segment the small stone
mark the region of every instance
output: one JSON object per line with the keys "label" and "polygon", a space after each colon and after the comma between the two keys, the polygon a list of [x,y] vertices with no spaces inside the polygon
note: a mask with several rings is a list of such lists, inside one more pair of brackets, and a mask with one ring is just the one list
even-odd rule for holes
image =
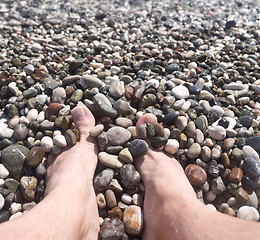
{"label": "small stone", "polygon": [[258,221],[259,219],[259,212],[253,207],[245,206],[243,206],[239,208],[237,213],[237,217],[245,220]]}
{"label": "small stone", "polygon": [[112,190],[117,193],[122,193],[123,191],[123,189],[119,183],[117,179],[112,179],[110,183],[107,188]]}
{"label": "small stone", "polygon": [[94,178],[94,186],[95,190],[101,191],[105,190],[110,183],[113,178],[115,173],[114,170],[108,168],[104,170],[100,173]]}
{"label": "small stone", "polygon": [[168,115],[167,113],[163,119],[162,123],[163,121],[163,125],[164,124],[168,126],[173,125],[179,116],[179,112],[177,111],[171,111],[173,112],[169,112]]}
{"label": "small stone", "polygon": [[226,190],[226,188],[221,177],[219,176],[216,178],[211,180],[211,188],[213,192],[217,195],[221,194],[222,193]]}
{"label": "small stone", "polygon": [[0,194],[0,209],[1,211],[4,206],[5,202],[4,196],[3,198],[2,194]]}
{"label": "small stone", "polygon": [[246,145],[248,145],[252,147],[258,154],[260,157],[260,136],[256,136],[248,138],[247,143],[246,141]]}
{"label": "small stone", "polygon": [[210,137],[212,137],[214,139],[219,140],[223,140],[226,136],[226,132],[225,128],[224,128],[221,126],[217,126],[209,128],[209,133]]}
{"label": "small stone", "polygon": [[249,116],[245,115],[246,116],[242,116],[238,118],[238,119],[241,125],[242,124],[244,127],[249,128],[251,127],[253,122],[253,118]]}
{"label": "small stone", "polygon": [[248,201],[249,199],[249,197],[247,193],[243,188],[240,187],[235,191],[234,196],[235,198],[238,203],[242,203]]}
{"label": "small stone", "polygon": [[76,145],[78,139],[73,130],[69,129],[65,132],[65,137],[67,144],[71,146]]}
{"label": "small stone", "polygon": [[26,117],[29,121],[30,123],[36,120],[38,116],[38,110],[36,109],[31,109],[26,116]]}
{"label": "small stone", "polygon": [[136,194],[138,193],[134,194],[132,197],[132,200],[133,204],[142,207],[140,206],[144,206],[143,205],[144,200],[141,194]]}
{"label": "small stone", "polygon": [[0,164],[0,178],[4,179],[8,177],[9,176],[9,172],[3,164]]}
{"label": "small stone", "polygon": [[138,128],[138,132],[137,130],[138,135],[137,135],[139,139],[146,139],[147,137],[147,131],[145,125],[140,125]]}
{"label": "small stone", "polygon": [[123,145],[130,140],[131,136],[131,134],[127,129],[120,127],[112,127],[107,131],[107,135],[108,141],[111,145]]}
{"label": "small stone", "polygon": [[201,146],[197,143],[193,143],[188,150],[187,154],[186,152],[187,157],[192,159],[196,158],[200,155],[201,151]]}
{"label": "small stone", "polygon": [[210,160],[211,154],[211,150],[208,146],[204,146],[201,148],[201,152],[200,156],[201,154],[201,159],[205,162],[209,162]]}
{"label": "small stone", "polygon": [[188,121],[186,117],[184,116],[179,116],[175,122],[174,125],[181,131],[183,131],[187,126]]}
{"label": "small stone", "polygon": [[207,179],[207,175],[206,171],[202,168],[194,164],[189,164],[185,169],[185,173],[192,186],[196,187],[200,187],[201,186],[205,183]]}
{"label": "small stone", "polygon": [[128,148],[125,148],[121,150],[118,157],[120,158],[118,159],[120,159],[126,163],[133,163],[133,157],[131,153]]}
{"label": "small stone", "polygon": [[82,78],[83,79],[85,83],[85,87],[88,88],[95,88],[95,87],[99,88],[105,85],[101,80],[97,78],[90,75],[83,75]]}
{"label": "small stone", "polygon": [[105,196],[107,204],[107,205],[109,208],[113,208],[113,207],[117,206],[117,202],[114,192],[112,190],[108,190],[105,192]]}
{"label": "small stone", "polygon": [[14,179],[19,180],[24,162],[26,158],[27,154],[29,150],[25,147],[20,145],[15,144],[7,147],[3,150],[1,154],[1,158],[2,162],[5,167],[9,172],[10,176],[11,177],[16,178]]}
{"label": "small stone", "polygon": [[122,210],[118,207],[117,206],[115,207],[110,210],[108,210],[108,216],[110,219],[113,218],[118,218],[120,221],[122,218],[122,214],[123,216]]}
{"label": "small stone", "polygon": [[78,89],[74,91],[70,99],[73,103],[77,104],[82,98],[83,96],[83,91],[80,89]]}
{"label": "small stone", "polygon": [[33,200],[35,196],[35,192],[37,185],[37,180],[36,178],[32,176],[32,177],[23,176],[20,181],[20,185],[22,193],[25,199],[29,201],[33,201]]}
{"label": "small stone", "polygon": [[187,89],[184,85],[180,85],[175,87],[172,89],[172,95],[178,99],[184,99],[188,98],[190,94],[188,88]]}
{"label": "small stone", "polygon": [[102,239],[103,240],[120,240],[125,232],[125,227],[122,221],[117,218],[113,218],[108,221],[104,222],[100,229],[100,235]]}
{"label": "small stone", "polygon": [[250,146],[248,145],[244,145],[242,149],[244,153],[246,158],[249,157],[253,158],[258,161],[259,161],[259,156],[257,152]]}
{"label": "small stone", "polygon": [[175,139],[168,139],[167,143],[166,144],[164,149],[167,153],[174,154],[178,151],[179,147],[179,142]]}
{"label": "small stone", "polygon": [[116,98],[120,98],[124,93],[124,82],[120,81],[115,81],[110,85],[109,89],[109,93],[112,94],[110,95]]}
{"label": "small stone", "polygon": [[65,137],[62,135],[58,135],[53,138],[53,143],[58,146],[63,148],[66,147],[67,147],[67,143]]}
{"label": "small stone", "polygon": [[98,154],[98,158],[101,163],[108,167],[115,169],[117,169],[123,166],[122,162],[119,160],[118,156],[106,153],[107,152],[101,152]]}
{"label": "small stone", "polygon": [[243,171],[239,168],[235,167],[234,169],[233,167],[228,177],[228,180],[231,182],[238,183],[242,180],[243,176]]}
{"label": "small stone", "polygon": [[27,127],[23,124],[18,124],[15,128],[13,134],[13,138],[17,141],[22,141],[27,137],[28,131]]}
{"label": "small stone", "polygon": [[137,206],[131,205],[124,210],[123,217],[123,221],[125,225],[126,231],[127,233],[131,234],[136,235],[140,234],[143,228],[143,216],[141,208]]}
{"label": "small stone", "polygon": [[232,216],[236,216],[236,215],[235,211],[231,208],[230,207],[226,208],[227,209],[223,212],[226,214]]}
{"label": "small stone", "polygon": [[136,139],[132,141],[130,146],[129,150],[132,154],[134,156],[141,156],[145,155],[149,151],[149,147],[147,143],[145,143],[147,142],[141,139]]}
{"label": "small stone", "polygon": [[120,176],[121,182],[123,185],[125,187],[129,189],[135,189],[137,187],[141,180],[140,175],[138,171],[136,171],[135,167],[131,164],[126,164],[120,168]]}
{"label": "small stone", "polygon": [[36,147],[31,148],[27,155],[26,160],[26,164],[27,166],[32,168],[37,167],[42,160],[45,155],[45,152],[43,148],[39,146],[34,146]]}
{"label": "small stone", "polygon": [[161,124],[157,123],[156,123],[152,126],[154,127],[155,135],[155,136],[164,137],[165,132],[163,126]]}
{"label": "small stone", "polygon": [[46,152],[51,152],[53,146],[53,142],[52,138],[48,136],[44,136],[41,140],[41,145],[42,149]]}
{"label": "small stone", "polygon": [[91,136],[96,137],[104,130],[104,125],[103,124],[99,124],[94,127],[90,129],[92,130],[89,131],[89,133]]}
{"label": "small stone", "polygon": [[55,88],[52,92],[52,102],[57,103],[59,103],[63,104],[65,102],[66,96],[66,90],[62,87],[59,87]]}
{"label": "small stone", "polygon": [[105,197],[102,193],[98,193],[100,194],[97,194],[96,199],[98,206],[99,209],[102,209],[106,207],[106,202]]}
{"label": "small stone", "polygon": [[238,148],[234,148],[231,153],[231,157],[236,161],[239,162],[243,160],[244,160],[245,156],[243,151],[242,150]]}

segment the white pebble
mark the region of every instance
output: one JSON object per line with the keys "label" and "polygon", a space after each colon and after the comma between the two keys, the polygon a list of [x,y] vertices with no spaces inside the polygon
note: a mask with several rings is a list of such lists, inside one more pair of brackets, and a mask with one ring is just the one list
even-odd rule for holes
{"label": "white pebble", "polygon": [[174,87],[172,90],[172,95],[178,99],[184,99],[188,98],[190,94],[189,95],[189,90],[187,89],[188,88],[182,85],[181,85]]}
{"label": "white pebble", "polygon": [[99,124],[97,125],[90,130],[89,133],[91,136],[96,137],[104,130],[104,125],[103,124]]}
{"label": "white pebble", "polygon": [[121,199],[124,203],[129,204],[133,203],[132,202],[132,198],[129,194],[125,193],[123,195],[122,193]]}
{"label": "white pebble", "polygon": [[23,124],[27,126],[31,123],[30,122],[25,116],[21,116],[20,119],[19,123],[22,124]]}
{"label": "white pebble", "polygon": [[165,148],[164,148],[166,152],[171,154],[175,154],[179,148],[179,142],[175,139],[168,139],[167,144],[166,142]]}
{"label": "white pebble", "polygon": [[5,201],[4,196],[3,198],[2,194],[0,194],[0,210],[4,207]]}
{"label": "white pebble", "polygon": [[1,165],[0,163],[0,178],[5,179],[7,176],[8,178],[9,172],[2,163]]}
{"label": "white pebble", "polygon": [[259,212],[253,207],[245,206],[243,206],[239,208],[237,215],[237,217],[245,220],[251,220],[258,221],[259,219]]}
{"label": "white pebble", "polygon": [[15,203],[15,202],[11,204],[11,211],[10,211],[12,215],[16,213],[21,211],[22,207],[21,203]]}
{"label": "white pebble", "polygon": [[214,139],[219,140],[223,140],[226,136],[226,132],[225,128],[224,128],[221,126],[216,126],[209,128],[209,132],[208,132],[210,137],[212,137]]}
{"label": "white pebble", "polygon": [[62,135],[58,135],[53,138],[53,143],[58,146],[63,148],[66,147],[67,147],[67,143],[65,137]]}
{"label": "white pebble", "polygon": [[22,212],[18,212],[16,213],[9,218],[10,221],[15,219],[23,215]]}
{"label": "white pebble", "polygon": [[4,179],[0,179],[0,187],[4,186],[5,182],[5,180]]}
{"label": "white pebble", "polygon": [[215,211],[217,211],[216,207],[212,204],[208,204],[205,206],[207,206],[211,209]]}
{"label": "white pebble", "polygon": [[206,193],[206,200],[210,201],[211,202],[215,200],[216,196],[216,194],[211,191],[210,191]]}
{"label": "white pebble", "polygon": [[249,145],[245,145],[242,150],[243,150],[243,151],[245,155],[245,157],[251,157],[258,161],[259,161],[259,156],[257,152],[250,146]]}
{"label": "white pebble", "polygon": [[41,140],[41,145],[43,149],[45,152],[49,152],[51,151],[53,146],[53,142],[52,138],[48,136],[44,136]]}
{"label": "white pebble", "polygon": [[61,131],[59,130],[55,130],[53,133],[53,137],[61,135]]}
{"label": "white pebble", "polygon": [[38,115],[38,113],[37,109],[31,109],[28,113],[26,117],[28,119],[30,123],[36,120]]}
{"label": "white pebble", "polygon": [[45,120],[45,113],[46,112],[42,111],[38,114],[36,121],[37,119],[37,122],[41,123],[42,122]]}

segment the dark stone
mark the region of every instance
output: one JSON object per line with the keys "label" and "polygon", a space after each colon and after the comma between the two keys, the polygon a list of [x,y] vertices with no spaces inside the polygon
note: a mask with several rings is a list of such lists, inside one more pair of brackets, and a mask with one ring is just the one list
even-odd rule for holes
{"label": "dark stone", "polygon": [[253,158],[249,157],[245,159],[243,165],[243,171],[244,171],[247,176],[248,174],[248,176],[253,178],[258,177],[260,176],[260,163],[256,160]]}
{"label": "dark stone", "polygon": [[167,114],[166,115],[163,119],[163,124],[168,125],[168,126],[173,125],[175,121],[176,121],[179,116],[179,112],[177,111],[174,111],[170,112]]}
{"label": "dark stone", "polygon": [[244,175],[242,181],[242,185],[244,189],[248,192],[250,192],[254,191],[256,187],[256,183],[249,177]]}
{"label": "dark stone", "polygon": [[210,122],[214,122],[218,120],[219,118],[219,114],[216,112],[214,112],[210,114],[208,118],[209,123]]}
{"label": "dark stone", "polygon": [[178,65],[175,63],[171,63],[173,64],[168,65],[165,70],[166,70],[167,73],[170,74],[173,72],[178,70]]}
{"label": "dark stone", "polygon": [[228,128],[229,124],[229,121],[225,118],[221,118],[218,123],[218,125],[219,125],[225,128],[225,129]]}
{"label": "dark stone", "polygon": [[232,20],[231,21],[227,21],[225,25],[225,30],[229,30],[231,28],[236,26],[236,21]]}
{"label": "dark stone", "polygon": [[15,144],[7,147],[2,151],[1,158],[3,165],[6,167],[10,174],[9,176],[14,178],[17,180],[19,180],[24,162],[28,153],[29,149],[21,145]]}
{"label": "dark stone", "polygon": [[190,93],[190,94],[199,95],[200,93],[200,89],[197,87],[193,85],[191,86],[189,86],[188,89]]}
{"label": "dark stone", "polygon": [[18,124],[14,129],[13,135],[12,137],[17,141],[23,141],[27,136],[28,131],[27,127],[23,124]]}
{"label": "dark stone", "polygon": [[109,184],[114,176],[115,173],[114,170],[108,168],[104,170],[95,177],[94,182],[94,186],[95,190],[102,191],[106,189],[106,188]]}
{"label": "dark stone", "polygon": [[253,118],[249,116],[245,115],[246,116],[242,116],[238,118],[238,119],[241,125],[242,124],[244,127],[249,128],[251,127],[253,122]]}
{"label": "dark stone", "polygon": [[208,175],[209,174],[214,177],[217,177],[219,174],[219,168],[218,164],[216,160],[213,160],[209,162],[207,173],[208,171]]}
{"label": "dark stone", "polygon": [[152,147],[157,148],[159,148],[165,145],[167,141],[168,140],[163,137],[154,137],[151,139],[151,143]]}
{"label": "dark stone", "polygon": [[247,145],[251,146],[260,156],[260,136],[256,136],[249,138],[246,143],[246,145]]}
{"label": "dark stone", "polygon": [[149,147],[147,143],[145,143],[147,142],[141,139],[136,139],[132,141],[129,149],[133,156],[141,156],[145,155],[149,151]]}
{"label": "dark stone", "polygon": [[4,212],[0,212],[0,223],[2,223],[9,220],[9,215],[10,217],[9,211],[2,211]]}

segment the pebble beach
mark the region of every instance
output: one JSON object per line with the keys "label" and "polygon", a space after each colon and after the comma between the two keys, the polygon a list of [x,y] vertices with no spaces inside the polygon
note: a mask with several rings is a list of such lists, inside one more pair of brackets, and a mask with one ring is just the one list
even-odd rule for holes
{"label": "pebble beach", "polygon": [[[78,105],[86,105],[95,117],[96,125],[89,133],[95,138],[99,149],[97,167],[93,182],[99,211],[100,233],[103,240],[132,240],[142,239],[142,231],[144,226],[143,207],[145,188],[140,175],[135,166],[137,156],[143,156],[152,148],[165,152],[180,163],[196,193],[198,199],[214,211],[251,221],[259,221],[260,169],[260,0],[213,1],[191,0],[180,1],[174,0],[110,0],[96,1],[70,0],[66,1],[54,0],[45,1],[25,0],[0,0],[0,223],[20,217],[44,198],[47,157],[50,153],[59,154],[65,148],[75,145],[79,140],[79,132],[74,126],[70,111]],[[136,122],[146,113],[156,115],[157,123],[148,123],[136,129]],[[174,187],[174,183],[169,183],[169,187]]]}

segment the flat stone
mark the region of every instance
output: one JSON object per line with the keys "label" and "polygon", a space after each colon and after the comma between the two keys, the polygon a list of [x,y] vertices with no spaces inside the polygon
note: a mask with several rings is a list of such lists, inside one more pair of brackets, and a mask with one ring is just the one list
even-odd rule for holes
{"label": "flat stone", "polygon": [[217,195],[221,194],[222,193],[226,190],[226,188],[221,177],[219,176],[216,178],[211,180],[211,188],[213,192]]}
{"label": "flat stone", "polygon": [[1,155],[1,159],[3,164],[9,172],[10,176],[11,177],[17,179],[15,180],[19,180],[24,162],[28,153],[29,149],[25,147],[20,145],[15,144],[7,147],[2,151]]}
{"label": "flat stone", "polygon": [[112,94],[110,95],[116,98],[120,98],[124,93],[124,82],[120,81],[115,81],[110,85],[109,89],[109,93]]}
{"label": "flat stone", "polygon": [[122,210],[118,207],[117,206],[115,207],[110,210],[108,210],[108,216],[110,219],[113,218],[117,218],[121,220],[122,218],[122,214],[123,216]]}
{"label": "flat stone", "polygon": [[123,166],[122,162],[119,159],[117,155],[115,155],[109,154],[105,152],[101,152],[98,154],[98,158],[101,163],[108,167],[115,169],[117,169]]}
{"label": "flat stone", "polygon": [[106,190],[105,195],[106,200],[107,204],[108,207],[111,208],[115,207],[117,206],[117,202],[116,197],[113,191],[111,190]]}
{"label": "flat stone", "polygon": [[36,120],[38,116],[38,110],[36,109],[32,109],[27,113],[26,117],[29,121],[30,123]]}
{"label": "flat stone", "polygon": [[198,128],[203,132],[205,132],[207,130],[208,126],[208,121],[206,116],[204,115],[199,116],[197,119],[196,117],[195,123],[197,128]]}
{"label": "flat stone", "polygon": [[32,177],[23,176],[20,181],[20,185],[22,193],[25,199],[29,201],[33,201],[34,197],[35,197],[35,193],[37,185],[37,180],[36,178],[32,176]]}
{"label": "flat stone", "polygon": [[125,227],[122,221],[117,218],[113,218],[109,220],[105,222],[104,222],[100,229],[100,235],[102,239],[103,240],[118,240],[122,239],[122,237],[125,232]]}
{"label": "flat stone", "polygon": [[100,79],[90,75],[83,75],[82,78],[84,80],[85,84],[85,88],[95,88],[95,87],[99,88],[105,85]]}
{"label": "flat stone", "polygon": [[74,131],[70,129],[68,129],[65,133],[65,138],[68,145],[72,146],[76,144],[78,140],[78,139]]}
{"label": "flat stone", "polygon": [[249,198],[248,194],[243,188],[239,187],[234,193],[234,196],[237,202],[239,203],[243,203],[249,200]]}
{"label": "flat stone", "polygon": [[45,153],[44,149],[40,146],[36,146],[32,148],[31,148],[27,155],[26,160],[26,162],[25,160],[27,166],[32,168],[37,167],[42,160],[45,155]]}
{"label": "flat stone", "polygon": [[138,171],[136,171],[135,167],[131,164],[126,164],[120,168],[120,177],[122,185],[128,189],[135,189],[137,187],[141,180],[140,175]]}
{"label": "flat stone", "polygon": [[249,116],[245,115],[246,116],[242,116],[238,118],[238,119],[241,125],[242,124],[244,127],[249,128],[251,127],[253,122],[253,118]]}
{"label": "flat stone", "polygon": [[143,222],[143,214],[141,208],[137,206],[131,205],[124,210],[123,215],[123,221],[125,225],[126,231],[128,233],[134,235],[139,235],[142,231],[144,223]]}
{"label": "flat stone", "polygon": [[111,119],[115,119],[117,116],[117,111],[113,108],[112,107],[111,103],[109,101],[106,96],[100,93],[97,93],[93,98],[94,105],[102,117],[107,116],[111,118]]}
{"label": "flat stone", "polygon": [[90,129],[92,130],[89,131],[89,133],[91,136],[96,137],[104,130],[104,125],[103,124],[99,124],[94,127]]}
{"label": "flat stone", "polygon": [[198,166],[194,164],[189,164],[185,169],[185,173],[192,186],[196,187],[200,187],[201,186],[206,182],[207,178],[207,174],[205,170],[199,166]]}
{"label": "flat stone", "polygon": [[116,124],[117,125],[124,128],[128,128],[128,127],[133,125],[133,124],[132,120],[124,117],[120,117],[115,120]]}
{"label": "flat stone", "polygon": [[66,90],[62,87],[57,87],[59,88],[55,88],[52,92],[52,102],[57,103],[61,103],[62,105],[65,101],[66,97]]}
{"label": "flat stone", "polygon": [[178,99],[184,99],[188,98],[190,94],[188,88],[182,85],[181,85],[174,87],[172,90],[172,95]]}
{"label": "flat stone", "polygon": [[132,141],[130,146],[129,150],[132,154],[134,156],[142,156],[146,154],[147,152],[148,154],[149,148],[148,144],[144,140],[140,139],[136,139]]}
{"label": "flat stone", "polygon": [[94,178],[94,186],[95,190],[102,191],[106,189],[110,183],[113,178],[115,173],[114,170],[108,168],[104,170],[100,173]]}
{"label": "flat stone", "polygon": [[27,127],[23,124],[19,124],[14,128],[13,137],[16,141],[23,141],[27,136],[28,131]]}
{"label": "flat stone", "polygon": [[121,127],[111,127],[107,132],[107,136],[109,144],[114,145],[123,145],[129,141],[131,137],[131,133],[126,129]]}
{"label": "flat stone", "polygon": [[239,208],[237,213],[237,217],[245,220],[249,220],[258,221],[259,219],[259,212],[253,207],[245,206],[243,206]]}
{"label": "flat stone", "polygon": [[53,143],[58,146],[63,148],[66,147],[67,147],[67,143],[65,137],[62,135],[58,135],[53,138]]}
{"label": "flat stone", "polygon": [[201,152],[201,146],[197,143],[193,143],[188,150],[186,154],[188,158],[195,159],[193,158],[197,158],[200,154]]}
{"label": "flat stone", "polygon": [[224,128],[221,126],[217,126],[209,128],[209,133],[210,137],[212,137],[214,139],[219,140],[223,140],[226,136],[226,132],[225,128]]}

